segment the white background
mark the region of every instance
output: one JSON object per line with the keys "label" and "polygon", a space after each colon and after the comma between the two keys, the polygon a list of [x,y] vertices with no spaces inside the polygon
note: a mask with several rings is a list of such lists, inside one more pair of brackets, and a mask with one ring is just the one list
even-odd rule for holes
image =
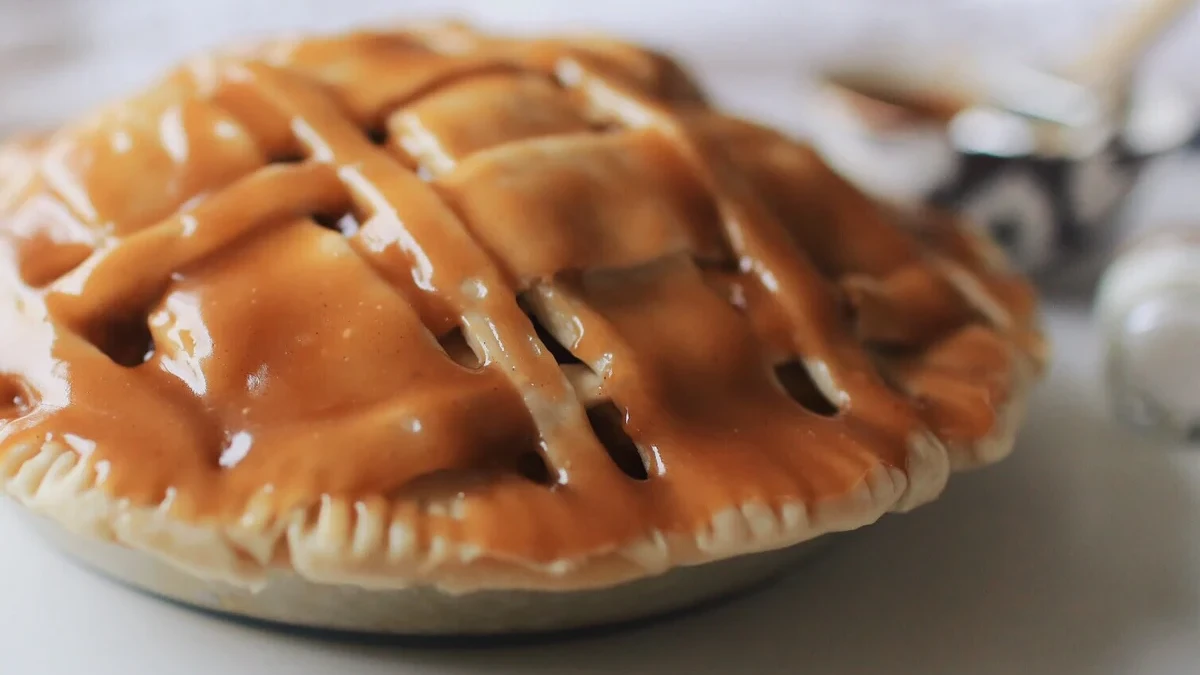
{"label": "white background", "polygon": [[[1175,674],[1200,671],[1200,459],[1130,438],[1107,419],[1098,373],[1097,343],[1084,302],[1055,298],[1047,310],[1058,359],[1036,401],[1014,457],[995,468],[955,478],[944,499],[911,515],[887,518],[773,589],[710,612],[610,638],[518,650],[463,652],[366,648],[301,641],[202,617],[115,588],[47,552],[20,526],[8,504],[0,504],[0,675],[87,675],[317,673],[685,673],[995,675]],[[678,49],[735,104],[786,121],[792,106],[791,77],[800,62],[865,50],[953,52],[967,42],[1042,59],[1070,52],[1118,0],[884,0],[692,2],[519,0],[279,2],[220,0],[154,3],[147,0],[0,0],[0,129],[42,124],[143,81],[172,60],[228,35],[256,33],[275,27],[362,23],[363,18],[449,5],[478,10],[486,21],[520,27],[597,25]],[[1192,17],[1154,56],[1152,74],[1200,91],[1190,60],[1197,21]],[[1150,180],[1149,211],[1200,214],[1190,200],[1194,181],[1167,167]]]}

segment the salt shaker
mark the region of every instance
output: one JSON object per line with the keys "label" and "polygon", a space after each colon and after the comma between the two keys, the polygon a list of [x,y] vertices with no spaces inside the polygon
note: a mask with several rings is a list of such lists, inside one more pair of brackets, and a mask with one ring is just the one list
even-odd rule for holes
{"label": "salt shaker", "polygon": [[1200,224],[1189,227],[1163,227],[1136,238],[1124,245],[1103,275],[1095,299],[1095,320],[1102,339],[1105,375],[1111,406],[1118,419],[1140,430],[1171,439],[1200,443]]}

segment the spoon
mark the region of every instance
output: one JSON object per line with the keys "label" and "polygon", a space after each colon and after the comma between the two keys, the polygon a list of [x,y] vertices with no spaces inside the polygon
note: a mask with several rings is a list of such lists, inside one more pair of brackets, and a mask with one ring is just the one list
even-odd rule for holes
{"label": "spoon", "polygon": [[928,101],[937,101],[938,118],[945,123],[954,142],[964,151],[1001,156],[1038,155],[1082,155],[1094,151],[1106,141],[1130,91],[1133,72],[1144,54],[1198,0],[1144,0],[1097,35],[1090,47],[1061,74],[1008,61],[981,60],[936,71],[890,63],[884,68],[831,70],[826,77],[833,84],[889,103],[919,102],[922,109],[929,109]]}

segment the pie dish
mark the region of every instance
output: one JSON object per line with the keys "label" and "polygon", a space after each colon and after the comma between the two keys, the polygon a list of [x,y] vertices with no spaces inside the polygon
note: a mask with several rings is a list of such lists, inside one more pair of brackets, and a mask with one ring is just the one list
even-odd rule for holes
{"label": "pie dish", "polygon": [[780,568],[825,534],[854,529],[936,498],[952,470],[989,464],[1009,453],[1028,390],[1046,363],[1034,292],[992,247],[946,212],[874,202],[828,169],[811,147],[716,110],[681,66],[659,53],[601,37],[520,39],[486,35],[461,24],[433,24],[321,37],[282,38],[193,58],[145,91],[50,133],[11,140],[0,156],[0,485],[72,552],[110,573],[154,592],[248,615],[308,625],[414,633],[483,633],[560,628],[635,617],[726,591]]}

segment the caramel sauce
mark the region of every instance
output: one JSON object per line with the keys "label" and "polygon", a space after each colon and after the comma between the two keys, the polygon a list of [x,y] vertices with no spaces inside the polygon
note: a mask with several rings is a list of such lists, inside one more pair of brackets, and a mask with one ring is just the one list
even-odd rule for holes
{"label": "caramel sauce", "polygon": [[[161,504],[181,518],[232,521],[264,493],[277,514],[314,505],[324,496],[390,500],[394,517],[420,523],[416,537],[472,543],[497,555],[549,561],[633,541],[651,531],[696,532],[721,509],[745,503],[816,502],[851,491],[879,465],[906,472],[911,437],[929,427],[950,445],[984,439],[1010,390],[1014,355],[1009,329],[987,325],[930,261],[954,252],[906,230],[820,163],[812,151],[771,131],[712,112],[676,65],[660,56],[618,44],[508,41],[451,31],[370,34],[277,43],[191,62],[150,91],[53,134],[35,147],[11,146],[0,163],[0,453],[53,440],[108,468],[101,488],[136,505]],[[807,369],[830,409],[779,379],[783,363]],[[1029,328],[1029,309],[1001,296],[1017,327]],[[347,228],[329,229],[313,221],[351,213]],[[878,359],[880,345],[903,347],[903,360]],[[964,262],[987,285],[993,276],[977,259]],[[438,499],[457,502],[456,516],[428,508]],[[590,377],[567,377],[564,364],[589,370]]]}

